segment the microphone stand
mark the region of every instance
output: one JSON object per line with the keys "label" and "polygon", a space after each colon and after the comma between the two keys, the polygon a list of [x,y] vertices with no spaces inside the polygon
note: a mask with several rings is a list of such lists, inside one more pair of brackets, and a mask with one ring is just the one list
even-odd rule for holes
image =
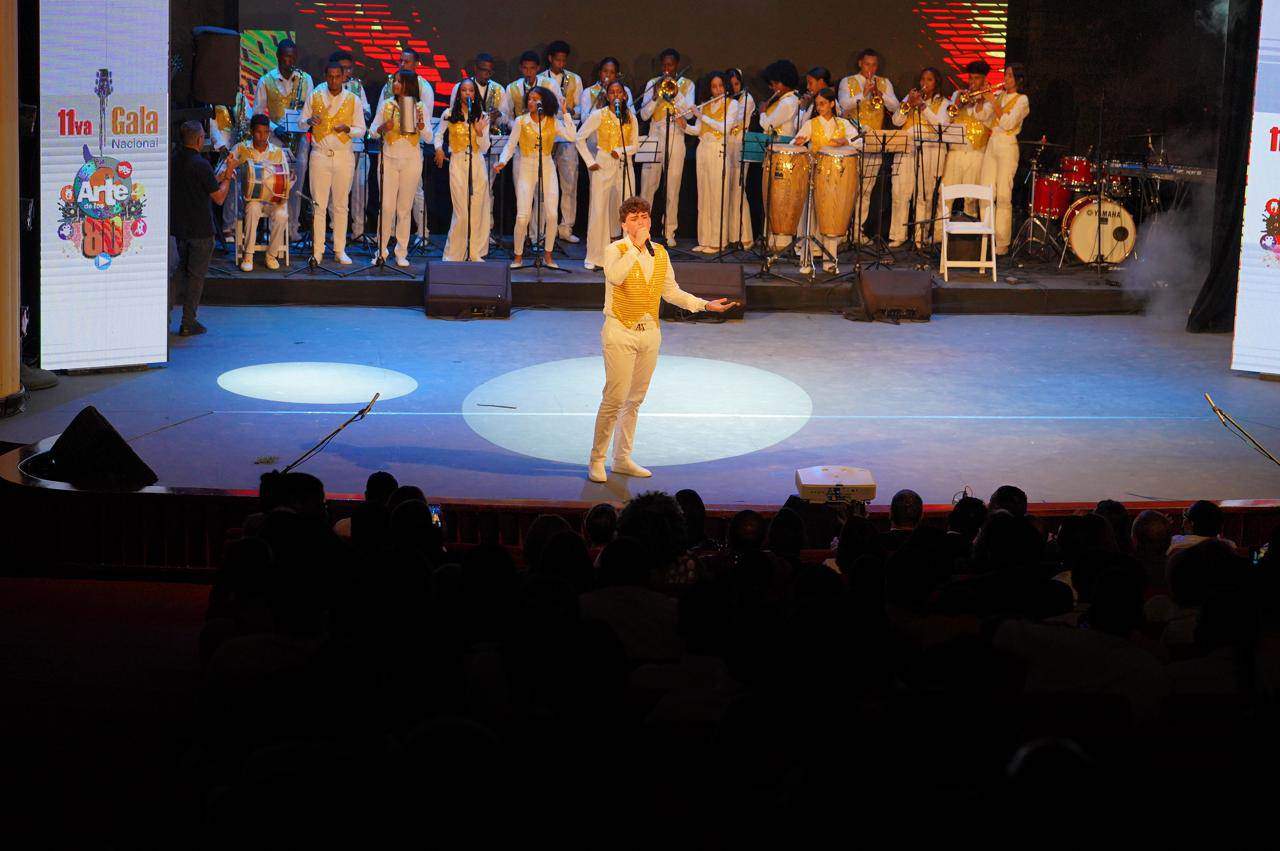
{"label": "microphone stand", "polygon": [[465,262],[471,262],[472,210],[473,187],[472,164],[472,153],[474,145],[474,124],[471,119],[472,105],[472,100],[468,97],[468,106],[466,115],[468,127],[467,170],[467,214],[466,218],[467,228],[467,236],[465,258]]}
{"label": "microphone stand", "polygon": [[618,124],[619,133],[619,137],[622,142],[622,147],[623,155],[620,162],[623,168],[622,175],[622,196],[624,200],[630,196],[628,189],[628,174],[631,169],[625,134],[620,115],[621,109],[620,103],[615,102],[614,107],[614,114]]}
{"label": "microphone stand", "polygon": [[[542,106],[540,102],[537,107],[536,128],[538,167],[534,209],[530,218],[531,225],[536,220],[541,226],[534,225],[535,240],[530,239],[530,247],[534,249],[533,266],[537,280],[541,281],[542,269],[550,269],[568,274],[566,269],[556,266],[547,266],[544,261],[546,232],[543,175],[544,166],[542,121],[543,117]],[[553,128],[556,119],[552,116]],[[534,119],[531,112],[529,118]]]}

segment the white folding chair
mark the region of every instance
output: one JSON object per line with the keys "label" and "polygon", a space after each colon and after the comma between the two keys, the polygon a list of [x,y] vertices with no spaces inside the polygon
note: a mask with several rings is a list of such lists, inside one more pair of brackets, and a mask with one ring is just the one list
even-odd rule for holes
{"label": "white folding chair", "polygon": [[[944,282],[949,282],[949,268],[990,268],[992,282],[997,281],[997,274],[994,244],[993,203],[994,187],[975,184],[955,184],[941,186],[941,201],[943,221],[940,267]],[[979,259],[975,261],[957,261],[949,258],[948,241],[950,235],[967,236],[981,236]],[[951,221],[951,212],[955,199],[975,199],[979,202],[980,216],[979,221]]]}

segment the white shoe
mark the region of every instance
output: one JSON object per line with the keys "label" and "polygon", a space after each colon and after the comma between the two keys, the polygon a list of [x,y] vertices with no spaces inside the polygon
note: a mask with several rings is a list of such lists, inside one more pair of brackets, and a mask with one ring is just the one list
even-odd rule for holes
{"label": "white shoe", "polygon": [[553,258],[552,260],[544,260],[543,267],[554,269],[560,269],[560,268]]}
{"label": "white shoe", "polygon": [[625,475],[637,478],[647,478],[652,476],[651,472],[636,463],[630,458],[624,459],[615,459],[612,465],[612,471],[618,474]]}
{"label": "white shoe", "polygon": [[799,274],[804,275],[809,275],[813,273],[813,268],[814,267],[810,266],[803,265],[799,267]]}
{"label": "white shoe", "polygon": [[317,254],[313,254],[312,260],[315,265],[321,265],[323,261],[323,255]]}
{"label": "white shoe", "polygon": [[668,247],[673,248],[677,247],[677,238],[673,235],[666,238],[665,242]]}
{"label": "white shoe", "polygon": [[352,265],[352,261],[350,257],[344,252],[337,252],[336,257],[337,261],[342,265]]}
{"label": "white shoe", "polygon": [[403,268],[408,267],[411,265],[407,257],[401,256],[397,256],[395,262],[397,266]]}
{"label": "white shoe", "polygon": [[597,483],[606,483],[607,477],[604,460],[589,462],[587,478],[591,481]]}
{"label": "white shoe", "polygon": [[274,254],[268,253],[265,256],[265,264],[267,269],[272,270],[278,270],[280,267],[280,263]]}
{"label": "white shoe", "polygon": [[523,268],[524,264],[523,259],[517,258],[512,260],[509,264],[509,269],[514,269],[512,270]]}
{"label": "white shoe", "polygon": [[580,238],[571,232],[565,234],[561,234],[559,238],[562,240],[572,244],[577,244],[580,242]]}
{"label": "white shoe", "polygon": [[906,240],[892,240],[887,243],[887,246],[892,249],[901,247],[905,244]]}
{"label": "white shoe", "polygon": [[824,271],[831,275],[835,275],[839,274],[839,266],[832,264],[825,264],[824,267]]}
{"label": "white shoe", "polygon": [[593,271],[596,269],[595,265],[588,261],[584,261],[583,266],[585,270],[589,271]]}
{"label": "white shoe", "polygon": [[251,260],[244,260],[240,265],[240,270],[247,273],[253,271],[253,264]]}

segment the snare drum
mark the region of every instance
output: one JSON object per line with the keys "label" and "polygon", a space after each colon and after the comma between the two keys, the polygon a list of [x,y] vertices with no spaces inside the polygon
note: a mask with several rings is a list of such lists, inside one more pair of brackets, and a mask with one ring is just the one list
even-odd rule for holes
{"label": "snare drum", "polygon": [[288,170],[286,164],[252,160],[243,164],[242,181],[244,188],[244,198],[245,202],[256,201],[271,204],[280,204],[287,201],[290,183]]}
{"label": "snare drum", "polygon": [[766,160],[767,172],[764,182],[764,201],[769,222],[769,232],[776,235],[793,234],[797,232],[808,191],[811,161],[808,149],[803,146],[777,143],[770,145]]}
{"label": "snare drum", "polygon": [[1117,264],[1126,259],[1133,250],[1136,240],[1136,226],[1129,212],[1117,202],[1109,198],[1103,198],[1101,206],[1101,227],[1099,227],[1099,205],[1097,196],[1085,196],[1074,202],[1064,215],[1062,230],[1063,236],[1073,253],[1081,262],[1092,263],[1100,259],[1102,263]]}
{"label": "snare drum", "polygon": [[1060,219],[1071,203],[1072,194],[1062,174],[1053,174],[1038,175],[1033,188],[1033,213],[1037,216]]}
{"label": "snare drum", "polygon": [[813,157],[814,181],[813,208],[819,234],[826,236],[841,236],[847,232],[851,222],[858,184],[858,150],[850,146],[824,147]]}
{"label": "snare drum", "polygon": [[1084,189],[1095,185],[1096,176],[1093,165],[1086,157],[1073,155],[1061,157],[1059,170],[1067,186],[1074,190]]}

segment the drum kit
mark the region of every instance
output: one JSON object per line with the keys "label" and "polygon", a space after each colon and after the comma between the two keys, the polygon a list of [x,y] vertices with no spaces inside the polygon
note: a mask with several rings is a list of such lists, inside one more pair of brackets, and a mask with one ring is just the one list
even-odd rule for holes
{"label": "drum kit", "polygon": [[[767,147],[764,198],[767,228],[770,237],[800,234],[801,269],[810,269],[808,276],[812,278],[814,245],[829,264],[837,261],[813,236],[844,237],[851,224],[859,187],[860,151],[852,146],[828,147],[814,153],[804,146],[775,142]],[[811,227],[802,228],[802,218],[808,210]],[[765,260],[765,269],[772,266],[776,253]]]}
{"label": "drum kit", "polygon": [[1137,233],[1134,215],[1127,206],[1133,193],[1133,178],[1124,174],[1110,173],[1107,163],[1077,155],[1060,155],[1056,170],[1047,171],[1042,164],[1047,151],[1066,147],[1043,139],[1019,143],[1034,148],[1028,164],[1030,188],[1027,217],[1017,235],[1012,257],[1024,251],[1042,254],[1045,260],[1056,258],[1061,269],[1069,252],[1080,264],[1114,266],[1127,259],[1134,251]]}

